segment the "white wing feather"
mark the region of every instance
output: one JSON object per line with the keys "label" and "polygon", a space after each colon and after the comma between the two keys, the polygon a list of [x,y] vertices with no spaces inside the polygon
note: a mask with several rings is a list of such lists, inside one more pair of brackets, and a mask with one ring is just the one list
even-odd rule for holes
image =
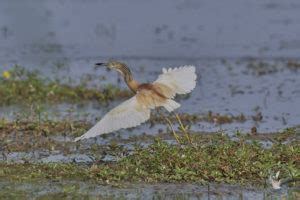
{"label": "white wing feather", "polygon": [[134,96],[109,112],[94,126],[87,132],[83,135],[74,139],[76,141],[112,132],[124,128],[128,128],[137,126],[146,121],[150,118],[150,109],[159,106],[163,106],[170,112],[180,107],[180,104],[171,99],[177,94],[186,94],[190,92],[195,88],[197,75],[196,75],[194,66],[181,66],[183,67],[175,68],[163,69],[163,74],[159,75],[158,79],[154,83],[159,83],[164,85],[171,89],[171,94],[168,100],[163,104],[153,101],[153,105],[144,106],[139,103],[135,95]]}
{"label": "white wing feather", "polygon": [[175,68],[171,68],[167,69],[163,68],[163,74],[159,75],[158,79],[153,83],[159,83],[164,84],[170,88],[172,89],[175,94],[186,94],[190,92],[195,88],[197,76],[195,72],[195,66],[181,66],[183,67]]}
{"label": "white wing feather", "polygon": [[137,102],[136,96],[133,96],[133,97],[124,102],[109,112],[94,126],[87,132],[83,135],[79,137],[75,138],[75,141],[81,140],[87,138],[93,137],[107,133],[119,130],[119,129],[126,128],[134,127],[146,121],[150,118],[150,109],[144,107]]}
{"label": "white wing feather", "polygon": [[179,108],[180,106],[180,104],[175,101],[171,99],[168,99],[164,105],[163,103],[163,107],[169,112],[171,112]]}

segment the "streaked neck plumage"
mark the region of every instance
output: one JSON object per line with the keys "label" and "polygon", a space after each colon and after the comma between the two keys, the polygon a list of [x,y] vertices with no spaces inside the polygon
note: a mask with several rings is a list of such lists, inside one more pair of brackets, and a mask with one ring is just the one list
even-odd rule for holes
{"label": "streaked neck plumage", "polygon": [[137,89],[138,89],[139,83],[135,80],[133,79],[130,69],[124,64],[122,64],[117,67],[116,68],[117,71],[121,73],[121,74],[124,78],[124,80],[128,86],[132,91],[136,93]]}

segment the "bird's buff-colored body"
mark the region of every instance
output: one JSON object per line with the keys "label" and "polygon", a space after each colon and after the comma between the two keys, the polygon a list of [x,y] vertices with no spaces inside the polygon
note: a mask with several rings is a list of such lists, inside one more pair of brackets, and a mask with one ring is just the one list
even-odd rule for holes
{"label": "bird's buff-colored body", "polygon": [[93,127],[83,135],[75,139],[75,141],[108,133],[124,128],[128,128],[137,126],[146,121],[150,118],[150,110],[159,107],[163,107],[170,112],[180,107],[180,104],[173,100],[176,94],[186,94],[192,91],[196,85],[196,75],[194,66],[186,66],[175,68],[163,69],[163,73],[159,76],[157,80],[152,83],[147,83],[141,84],[135,80],[133,78],[129,69],[125,64],[118,62],[110,62],[105,64],[101,63],[97,65],[104,65],[111,69],[118,71],[123,76],[125,81],[128,86],[135,94],[135,95],[109,112]]}

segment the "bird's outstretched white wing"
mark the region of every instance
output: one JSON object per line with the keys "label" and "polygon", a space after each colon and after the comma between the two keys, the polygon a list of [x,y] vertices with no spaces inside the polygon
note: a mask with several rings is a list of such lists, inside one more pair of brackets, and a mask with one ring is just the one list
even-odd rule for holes
{"label": "bird's outstretched white wing", "polygon": [[177,94],[185,94],[191,92],[195,88],[197,75],[196,75],[194,66],[182,66],[184,67],[175,68],[163,69],[163,74],[159,75],[158,79],[153,83],[153,87],[149,86],[145,88],[138,91],[136,95],[115,108],[109,112],[94,126],[87,132],[83,135],[74,139],[76,141],[87,138],[93,137],[118,130],[124,128],[128,128],[137,126],[146,121],[150,118],[150,110],[160,106],[164,107],[170,112],[180,107],[180,104],[171,99]]}
{"label": "bird's outstretched white wing", "polygon": [[197,76],[195,72],[195,66],[181,66],[183,67],[175,68],[171,68],[167,69],[163,68],[163,72],[154,83],[155,84],[162,84],[168,87],[172,90],[172,94],[173,95],[168,98],[172,98],[177,94],[186,94],[190,92],[195,88]]}
{"label": "bird's outstretched white wing", "polygon": [[87,138],[93,137],[107,133],[119,130],[119,129],[126,128],[134,127],[146,121],[150,118],[150,108],[144,106],[140,104],[137,100],[136,96],[133,96],[133,97],[124,102],[109,112],[94,126],[87,132],[83,135],[79,137],[75,138],[75,141],[81,140]]}

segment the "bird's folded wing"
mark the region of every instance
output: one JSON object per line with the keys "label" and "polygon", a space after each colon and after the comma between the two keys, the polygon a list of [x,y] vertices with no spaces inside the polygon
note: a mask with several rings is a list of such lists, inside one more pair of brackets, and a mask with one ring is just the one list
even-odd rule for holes
{"label": "bird's folded wing", "polygon": [[119,130],[119,129],[126,128],[134,127],[146,121],[150,118],[150,109],[146,107],[141,105],[137,100],[136,96],[133,96],[133,97],[124,102],[109,112],[94,126],[87,132],[83,135],[74,139],[77,141],[83,139],[88,138],[107,133]]}
{"label": "bird's folded wing", "polygon": [[181,66],[183,67],[175,68],[171,68],[167,69],[163,68],[163,72],[154,83],[154,85],[157,84],[161,84],[168,87],[173,93],[169,95],[172,99],[176,94],[186,94],[190,92],[195,88],[197,76],[195,72],[195,66]]}

